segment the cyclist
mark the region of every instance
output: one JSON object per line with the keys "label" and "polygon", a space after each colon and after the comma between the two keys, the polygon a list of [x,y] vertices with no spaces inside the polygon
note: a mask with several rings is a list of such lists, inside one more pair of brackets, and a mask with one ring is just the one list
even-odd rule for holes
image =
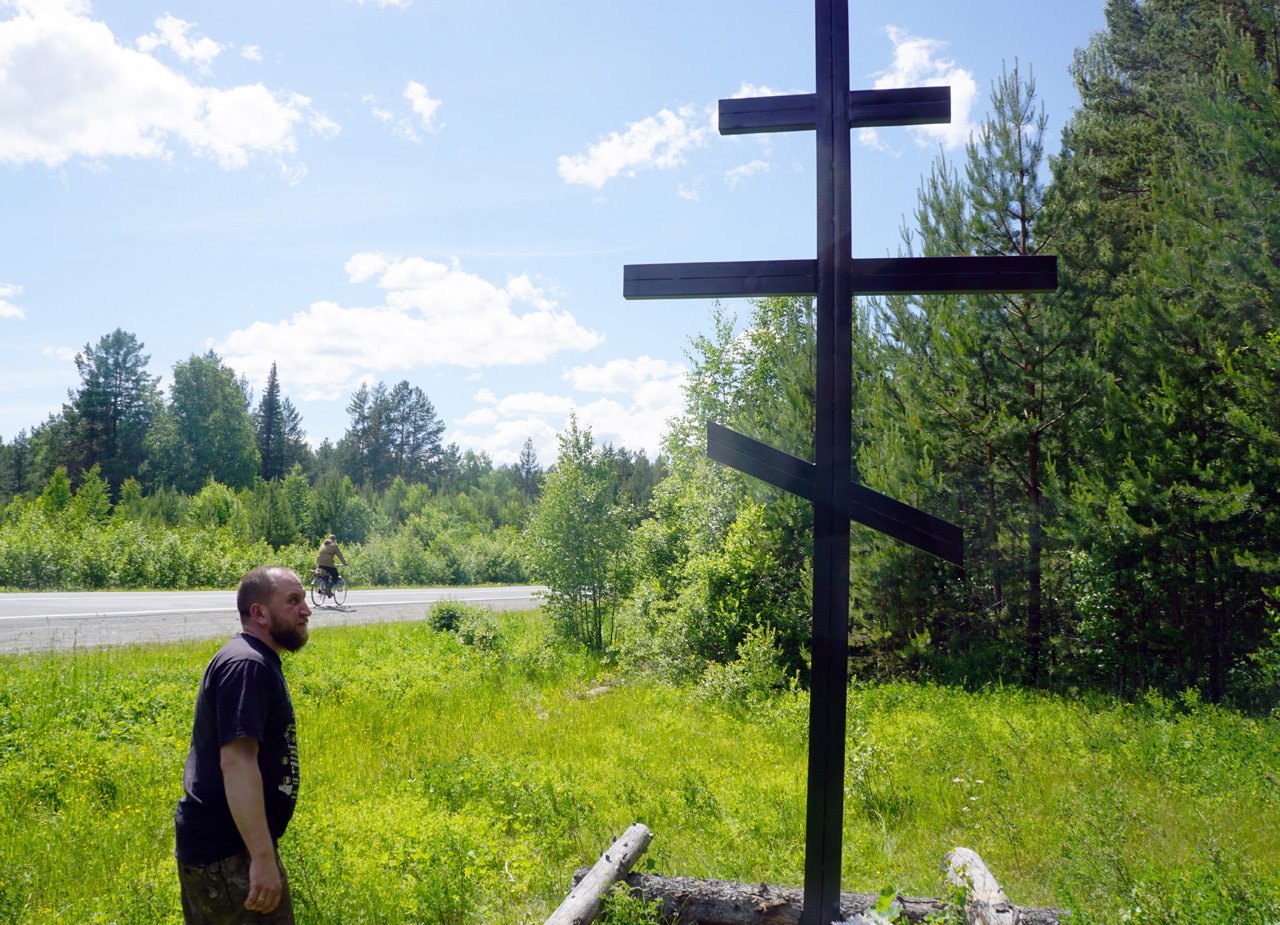
{"label": "cyclist", "polygon": [[326,595],[340,576],[334,560],[340,561],[344,568],[348,564],[341,551],[334,534],[330,534],[322,543],[316,558],[317,570],[324,572]]}

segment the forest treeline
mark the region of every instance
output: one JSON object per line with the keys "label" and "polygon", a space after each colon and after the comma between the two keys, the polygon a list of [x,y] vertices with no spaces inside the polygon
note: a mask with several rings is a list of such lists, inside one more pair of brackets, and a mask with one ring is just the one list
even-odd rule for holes
{"label": "forest treeline", "polygon": [[[272,367],[260,397],[213,352],[175,363],[168,396],[161,394],[140,340],[118,328],[76,355],[80,380],[59,412],[34,429],[0,444],[0,490],[9,501],[0,518],[0,587],[30,589],[166,588],[226,587],[260,562],[280,561],[305,574],[312,568],[319,540],[336,532],[352,563],[347,576],[356,585],[454,585],[527,581],[520,534],[544,477],[530,438],[515,464],[496,466],[487,455],[442,442],[445,426],[424,391],[406,382],[359,387],[346,407],[351,420],[341,440],[310,447],[301,420]],[[664,469],[643,453],[608,447],[611,495],[642,509]]]}
{"label": "forest treeline", "polygon": [[[904,255],[1059,255],[1060,288],[1052,295],[895,297],[860,302],[854,315],[854,479],[965,528],[964,571],[854,526],[851,666],[860,677],[917,676],[972,685],[998,679],[1067,688],[1197,690],[1207,699],[1263,710],[1280,704],[1280,360],[1280,21],[1270,0],[1107,0],[1107,28],[1077,53],[1072,69],[1081,100],[1051,155],[1032,72],[1014,60],[991,89],[990,115],[959,158],[937,160],[902,235]],[[640,668],[727,685],[804,679],[809,636],[810,508],[705,458],[705,421],[714,420],[801,457],[813,458],[814,307],[802,298],[755,301],[747,318],[717,313],[712,329],[692,342],[685,411],[671,426],[660,462],[596,444],[572,421],[553,467],[501,467],[439,443],[443,430],[426,396],[406,382],[353,395],[347,435],[311,453],[273,375],[252,408],[246,387],[211,353],[178,365],[167,402],[144,374],[119,406],[107,402],[105,353],[140,357],[141,344],[117,331],[78,359],[82,385],[59,415],[0,449],[0,488],[19,497],[5,515],[2,557],[17,525],[77,507],[92,472],[119,512],[189,505],[181,517],[207,523],[219,490],[236,495],[243,536],[281,548],[318,537],[335,508],[369,560],[448,562],[454,580],[507,580],[518,573],[552,586],[548,606],[563,632]],[[269,497],[306,494],[277,521]],[[480,554],[448,556],[446,535]],[[51,492],[60,465],[73,483]]]}

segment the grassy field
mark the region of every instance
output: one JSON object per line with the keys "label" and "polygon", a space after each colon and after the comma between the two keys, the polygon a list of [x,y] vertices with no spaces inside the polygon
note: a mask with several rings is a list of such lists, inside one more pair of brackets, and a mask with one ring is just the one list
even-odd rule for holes
{"label": "grassy field", "polygon": [[[282,844],[302,923],[540,922],[563,897],[573,869],[587,865],[634,820],[648,824],[656,837],[641,865],[660,873],[801,885],[804,817],[806,695],[794,692],[724,703],[698,691],[619,677],[587,656],[552,644],[536,614],[497,616],[496,632],[445,633],[417,624],[314,629],[311,643],[285,662],[299,716],[304,782],[299,811]],[[1013,689],[973,692],[895,683],[850,691],[844,877],[846,889],[938,895],[942,855],[957,844],[976,848],[1019,904],[1070,908],[1075,922],[1280,923],[1280,720],[1247,719],[1194,701],[1066,699]],[[0,923],[168,923],[180,921],[172,851],[172,809],[179,792],[194,690],[217,642],[0,657]]]}

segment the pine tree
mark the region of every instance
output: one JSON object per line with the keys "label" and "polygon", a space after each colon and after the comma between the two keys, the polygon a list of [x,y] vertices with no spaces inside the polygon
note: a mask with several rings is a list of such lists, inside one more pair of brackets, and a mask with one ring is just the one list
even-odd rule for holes
{"label": "pine tree", "polygon": [[[999,622],[1005,609],[1015,605],[1021,613],[1019,636],[1025,648],[1024,672],[1030,681],[1041,679],[1045,638],[1045,522],[1052,510],[1048,491],[1055,462],[1069,444],[1072,416],[1088,392],[1089,319],[1055,296],[1018,294],[999,296],[936,296],[888,300],[880,320],[888,336],[890,373],[884,380],[906,417],[919,423],[919,451],[949,468],[943,483],[955,481],[950,505],[972,539],[969,555],[974,606],[988,611]],[[1054,213],[1046,207],[1046,191],[1041,176],[1046,116],[1035,100],[1035,84],[1015,66],[993,85],[990,116],[967,148],[963,180],[942,161],[923,186],[917,216],[919,246],[925,256],[960,254],[1028,256],[1043,252],[1053,239]]]}
{"label": "pine tree", "polygon": [[445,455],[440,440],[445,427],[437,415],[434,406],[423,391],[403,380],[390,389],[381,381],[371,389],[362,384],[352,397],[347,409],[352,421],[339,445],[344,470],[355,481],[378,490],[385,490],[397,476],[414,483],[431,480]]}
{"label": "pine tree", "polygon": [[423,391],[403,380],[393,387],[387,397],[384,415],[388,448],[387,469],[380,473],[376,483],[383,489],[397,476],[411,482],[421,482],[426,480],[441,454],[441,436],[445,427],[437,415],[434,406]]}
{"label": "pine tree", "polygon": [[203,356],[194,356],[175,364],[169,405],[157,420],[145,443],[155,481],[191,493],[198,492],[209,478],[232,488],[248,487],[259,472],[261,464],[253,424],[248,411],[249,401],[246,384],[210,350]]}
{"label": "pine tree", "polygon": [[131,333],[116,328],[93,345],[87,344],[74,360],[81,380],[79,387],[68,392],[70,402],[42,428],[36,439],[39,454],[53,465],[65,465],[73,479],[98,464],[102,476],[115,492],[125,479],[139,471],[145,458],[143,441],[161,407],[158,378],[147,373],[148,356],[142,352],[143,344]]}
{"label": "pine tree", "polygon": [[6,504],[15,496],[32,488],[28,483],[31,472],[31,439],[27,431],[23,428],[10,443],[0,443],[0,504]]}
{"label": "pine tree", "polygon": [[1159,71],[1177,108],[1178,138],[1146,180],[1145,212],[1150,219],[1111,298],[1104,303],[1107,324],[1102,346],[1113,379],[1104,396],[1108,422],[1095,441],[1099,465],[1080,479],[1077,537],[1088,555],[1095,607],[1086,626],[1088,638],[1125,691],[1156,683],[1173,689],[1196,685],[1213,701],[1228,696],[1231,676],[1266,639],[1268,614],[1274,606],[1280,541],[1280,440],[1275,423],[1280,416],[1280,361],[1274,293],[1280,285],[1280,144],[1275,139],[1275,114],[1280,108],[1274,48],[1280,33],[1272,21],[1269,42],[1249,20],[1230,22],[1204,14],[1189,37],[1150,31],[1143,36],[1151,53],[1164,41],[1175,64],[1179,48],[1216,47],[1217,68],[1212,80],[1184,69]]}

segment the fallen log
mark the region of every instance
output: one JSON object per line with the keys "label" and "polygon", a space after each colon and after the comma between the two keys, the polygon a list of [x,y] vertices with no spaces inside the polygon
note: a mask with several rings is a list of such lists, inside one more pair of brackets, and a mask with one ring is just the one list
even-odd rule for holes
{"label": "fallen log", "polygon": [[579,871],[580,876],[575,875],[573,887],[567,897],[546,921],[545,925],[586,925],[593,922],[600,909],[604,895],[614,883],[625,876],[652,840],[652,832],[642,823],[634,823],[601,857],[591,869]]}
{"label": "fallen log", "polygon": [[992,873],[977,853],[967,848],[959,847],[946,854],[947,882],[963,891],[965,896],[965,910],[970,925],[1018,925],[1017,911],[1003,891]]}
{"label": "fallen log", "polygon": [[[798,925],[803,902],[803,890],[764,884],[746,884],[723,881],[633,873],[623,879],[629,888],[646,901],[661,901],[663,915],[683,925]],[[945,901],[930,898],[898,896],[897,901],[908,922],[921,923],[931,914],[941,916],[948,909]],[[1064,913],[1055,909],[1023,908],[1012,906],[1015,925],[1059,925]],[[874,907],[880,897],[870,893],[842,893],[840,910],[843,919],[850,919]],[[575,884],[589,872],[581,868],[574,876]]]}

